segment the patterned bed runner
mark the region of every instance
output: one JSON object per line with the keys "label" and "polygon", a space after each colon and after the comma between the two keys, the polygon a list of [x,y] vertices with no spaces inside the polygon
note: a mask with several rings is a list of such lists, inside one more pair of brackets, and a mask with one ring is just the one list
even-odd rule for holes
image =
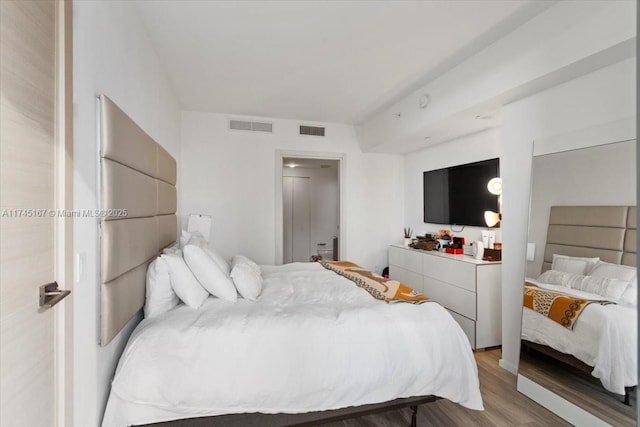
{"label": "patterned bed runner", "polygon": [[359,287],[370,293],[374,298],[388,302],[386,303],[407,302],[417,304],[427,301],[428,297],[408,286],[396,280],[387,279],[375,273],[366,270],[354,263],[347,261],[324,261],[319,263],[324,267],[352,281]]}
{"label": "patterned bed runner", "polygon": [[610,301],[579,298],[553,291],[543,289],[529,283],[525,283],[523,306],[539,313],[558,323],[568,329],[572,329],[578,318],[586,306],[592,303],[597,303],[602,305],[611,304]]}

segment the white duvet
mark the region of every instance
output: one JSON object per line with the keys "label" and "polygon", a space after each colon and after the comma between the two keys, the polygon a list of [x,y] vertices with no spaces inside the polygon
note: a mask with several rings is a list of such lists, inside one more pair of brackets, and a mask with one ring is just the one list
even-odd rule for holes
{"label": "white duvet", "polygon": [[264,289],[257,302],[240,299],[235,303],[210,297],[200,309],[194,310],[182,305],[157,318],[143,320],[133,333],[118,365],[103,423],[105,427],[154,422],[179,418],[247,412],[278,413],[297,413],[383,402],[402,397],[425,395],[437,395],[472,409],[482,409],[476,364],[467,337],[446,310],[437,303],[429,302],[419,305],[402,303],[388,304],[377,300],[348,280],[313,262],[274,267],[263,267]]}
{"label": "white duvet", "polygon": [[[618,394],[625,394],[624,387],[637,385],[637,309],[632,307],[613,304],[609,305],[590,304],[583,311],[571,331],[528,308],[523,309],[522,339],[551,347],[560,352],[572,355],[586,364],[593,367],[592,375],[600,380],[606,389]],[[586,298],[603,298],[595,295],[560,286],[541,283],[529,278],[526,281],[544,288]]]}

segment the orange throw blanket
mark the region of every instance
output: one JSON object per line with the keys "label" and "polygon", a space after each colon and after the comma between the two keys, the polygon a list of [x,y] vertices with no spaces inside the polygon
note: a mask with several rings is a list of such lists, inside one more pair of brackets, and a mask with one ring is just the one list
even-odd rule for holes
{"label": "orange throw blanket", "polygon": [[587,305],[593,303],[597,303],[603,305],[612,303],[604,300],[594,300],[575,297],[558,292],[543,289],[537,286],[525,282],[523,306],[539,313],[558,323],[568,329],[572,329],[579,316]]}
{"label": "orange throw blanket", "polygon": [[417,304],[427,301],[428,297],[423,294],[416,291],[412,288],[398,281],[385,278],[375,273],[366,270],[354,263],[347,261],[327,261],[319,263],[324,267],[352,281],[359,287],[370,293],[374,298],[386,301],[387,303],[406,302]]}

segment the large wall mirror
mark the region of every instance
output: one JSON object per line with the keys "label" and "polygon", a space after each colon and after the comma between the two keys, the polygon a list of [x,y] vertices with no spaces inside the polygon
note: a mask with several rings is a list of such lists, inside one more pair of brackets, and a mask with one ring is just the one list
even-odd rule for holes
{"label": "large wall mirror", "polygon": [[549,154],[535,155],[539,150],[534,149],[528,245],[526,265],[526,281],[523,313],[521,351],[517,389],[575,425],[636,426],[637,344],[636,194],[636,141],[626,141]]}

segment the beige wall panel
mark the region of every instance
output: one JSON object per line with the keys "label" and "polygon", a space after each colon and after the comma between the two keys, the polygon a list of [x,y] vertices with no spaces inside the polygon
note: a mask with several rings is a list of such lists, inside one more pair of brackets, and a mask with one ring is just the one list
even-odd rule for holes
{"label": "beige wall panel", "polygon": [[159,248],[163,248],[168,246],[172,244],[177,241],[177,219],[176,215],[172,214],[173,215],[167,215],[157,216],[156,219],[158,224],[157,228],[158,230]]}
{"label": "beige wall panel", "polygon": [[637,251],[637,230],[635,229],[628,229],[625,236],[624,249],[625,252],[636,253]]}
{"label": "beige wall panel", "polygon": [[579,226],[596,226],[626,228],[628,206],[592,206],[587,209],[581,206],[555,206],[551,208],[549,224],[569,224]]}
{"label": "beige wall panel", "polygon": [[157,210],[156,214],[161,215],[171,214],[175,214],[177,210],[177,196],[176,187],[170,185],[163,181],[155,180],[157,187],[157,193],[158,197],[157,206]]}
{"label": "beige wall panel", "polygon": [[175,186],[177,179],[177,165],[175,160],[162,146],[158,145],[158,162],[157,173],[156,177],[170,184]]}
{"label": "beige wall panel", "polygon": [[142,172],[152,177],[156,176],[157,168],[157,150],[155,141],[150,137],[107,97],[102,95],[103,102],[101,126],[102,138],[102,156]]}
{"label": "beige wall panel", "polygon": [[147,261],[130,271],[109,282],[102,284],[101,293],[101,342],[103,345],[111,340],[126,324],[144,304],[145,300],[145,287],[140,285],[140,283],[146,283],[146,272],[148,265],[151,260]]}
{"label": "beige wall panel", "polygon": [[621,264],[631,266],[637,266],[637,255],[634,253],[624,253],[623,255]]}
{"label": "beige wall panel", "polygon": [[555,244],[547,244],[545,250],[544,261],[548,262],[552,262],[553,254],[559,254],[580,257],[599,257],[603,261],[611,263],[620,264],[622,257],[622,251],[605,250],[601,249],[559,245]]}
{"label": "beige wall panel", "polygon": [[550,225],[548,230],[547,243],[556,243],[560,244],[614,250],[622,250],[624,242],[625,229],[621,228],[595,227],[578,226],[556,225]]}
{"label": "beige wall panel", "polygon": [[637,229],[637,207],[633,206],[629,208],[629,209],[627,221],[627,228]]}
{"label": "beige wall panel", "polygon": [[104,219],[119,218],[123,217],[117,216],[117,212],[110,212],[115,209],[126,209],[128,218],[151,216],[156,215],[157,191],[156,180],[153,178],[121,164],[108,159],[102,158],[102,195],[101,208],[108,211],[112,215]]}
{"label": "beige wall panel", "polygon": [[101,247],[102,253],[102,282],[105,283],[112,280],[142,263],[154,256],[158,251],[158,242],[157,223],[154,217],[103,221],[101,235],[102,243]]}
{"label": "beige wall panel", "polygon": [[101,278],[102,286],[101,305],[102,309],[101,332],[101,345],[106,345],[120,330],[144,305],[146,264],[164,247],[176,242],[177,230],[177,197],[175,185],[177,174],[176,162],[169,153],[152,139],[106,96],[102,95],[102,178],[102,209],[127,209],[129,215],[126,219],[105,218],[102,223],[101,259],[102,263]]}

